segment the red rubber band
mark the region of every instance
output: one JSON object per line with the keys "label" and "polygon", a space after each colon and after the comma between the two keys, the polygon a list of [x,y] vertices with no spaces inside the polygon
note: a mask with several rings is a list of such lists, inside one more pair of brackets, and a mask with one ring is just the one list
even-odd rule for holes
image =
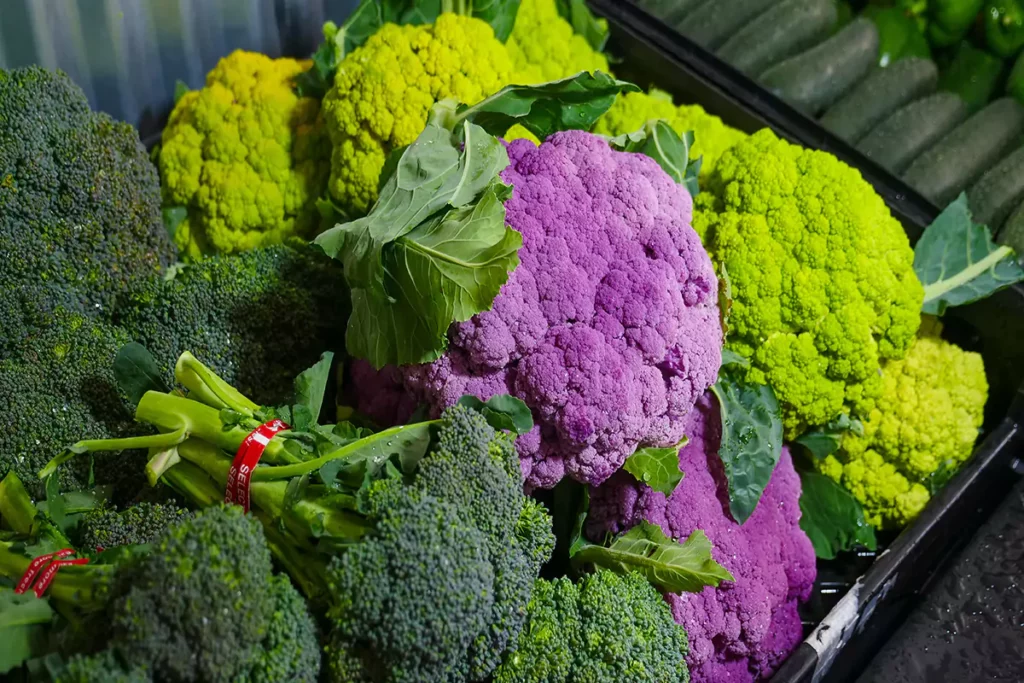
{"label": "red rubber band", "polygon": [[46,569],[40,576],[34,587],[34,592],[37,598],[42,598],[48,588],[61,567],[75,565],[84,565],[89,562],[89,558],[76,558],[74,559],[59,559],[52,561]]}
{"label": "red rubber band", "polygon": [[31,587],[35,578],[40,571],[54,560],[58,560],[62,558],[67,557],[75,553],[74,549],[68,548],[40,556],[33,559],[19,581],[15,589],[15,594],[23,594]]}
{"label": "red rubber band", "polygon": [[246,513],[250,508],[250,491],[251,473],[258,463],[273,436],[282,431],[290,429],[289,425],[278,419],[274,419],[263,424],[252,431],[241,443],[228,474],[224,503],[241,505]]}

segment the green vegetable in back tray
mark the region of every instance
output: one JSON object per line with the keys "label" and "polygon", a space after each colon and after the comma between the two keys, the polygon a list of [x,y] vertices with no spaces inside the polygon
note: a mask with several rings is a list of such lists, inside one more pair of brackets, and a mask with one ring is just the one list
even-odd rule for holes
{"label": "green vegetable in back tray", "polygon": [[959,47],[952,61],[942,72],[939,84],[940,89],[957,93],[965,102],[972,113],[981,109],[991,100],[998,90],[1004,68],[1002,60],[985,51],[974,47],[965,41]]}
{"label": "green vegetable in back tray", "polygon": [[929,148],[943,136],[968,117],[968,107],[955,93],[939,92],[905,106],[891,115],[860,140],[856,147],[865,155],[894,173],[902,173],[912,161]]}
{"label": "green vegetable in back tray", "polygon": [[1020,0],[993,0],[986,2],[983,10],[985,39],[986,44],[991,51],[1004,58],[1014,58],[1024,47],[1024,3]]}
{"label": "green vegetable in back tray", "polygon": [[956,44],[966,35],[982,8],[984,0],[897,0],[896,8],[912,20],[927,36],[929,42],[936,47],[945,47]]}
{"label": "green vegetable in back tray", "polygon": [[1020,142],[1024,129],[1024,108],[1011,98],[1003,98],[996,101],[958,126],[915,160],[903,175],[904,180],[936,205],[945,206]]}
{"label": "green vegetable in back tray", "polygon": [[709,50],[716,50],[745,25],[775,5],[778,0],[709,0],[675,25],[678,30],[699,45]]}
{"label": "green vegetable in back tray", "polygon": [[995,233],[1024,197],[1024,148],[1019,148],[990,169],[971,187],[967,194],[968,202],[975,220],[990,227]]}
{"label": "green vegetable in back tray", "polygon": [[840,137],[850,142],[856,142],[896,110],[915,100],[935,92],[938,76],[937,68],[931,60],[913,57],[900,60],[887,68],[878,67],[865,79],[825,112],[821,119],[821,124]]}
{"label": "green vegetable in back tray", "polygon": [[765,72],[759,79],[764,86],[797,108],[814,115],[832,104],[865,76],[875,62],[879,43],[878,31],[872,22],[863,18],[859,18],[821,44],[801,54],[784,61]]}
{"label": "green vegetable in back tray", "polygon": [[879,65],[885,67],[905,57],[931,57],[931,52],[928,42],[915,21],[899,8],[870,5],[861,15],[873,21],[879,33]]}
{"label": "green vegetable in back tray", "polygon": [[1017,254],[1024,254],[1024,201],[1020,204],[1005,222],[998,234],[997,240],[1000,244],[1008,246],[1014,249]]}
{"label": "green vegetable in back tray", "polygon": [[785,0],[752,20],[725,42],[716,52],[717,56],[746,74],[756,77],[769,67],[814,45],[826,37],[838,19],[835,0]]}
{"label": "green vegetable in back tray", "polygon": [[1024,52],[1016,60],[1007,80],[1006,87],[1007,94],[1011,95],[1019,102],[1024,104]]}

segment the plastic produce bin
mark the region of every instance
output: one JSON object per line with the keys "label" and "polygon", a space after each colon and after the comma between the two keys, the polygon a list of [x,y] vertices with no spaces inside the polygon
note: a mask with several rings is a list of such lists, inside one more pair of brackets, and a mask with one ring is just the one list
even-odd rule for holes
{"label": "plastic produce bin", "polygon": [[[973,456],[951,482],[931,500],[919,518],[896,537],[880,534],[878,553],[845,554],[832,561],[820,561],[814,595],[803,611],[807,638],[772,678],[773,683],[841,682],[854,680],[914,605],[948,560],[965,544],[1012,487],[1024,448],[1024,347],[1018,342],[1024,332],[1024,287],[1015,286],[976,304],[947,312],[946,335],[965,348],[982,353],[991,388],[984,429]],[[619,0],[591,0],[590,6],[609,21],[611,32],[608,50],[623,60],[615,65],[616,75],[645,87],[654,86],[672,93],[678,102],[697,103],[732,126],[751,132],[766,126],[797,144],[826,151],[860,169],[904,226],[912,242],[937,215],[938,209],[898,179],[800,112],[763,90],[756,83],[664,25],[632,3]]]}

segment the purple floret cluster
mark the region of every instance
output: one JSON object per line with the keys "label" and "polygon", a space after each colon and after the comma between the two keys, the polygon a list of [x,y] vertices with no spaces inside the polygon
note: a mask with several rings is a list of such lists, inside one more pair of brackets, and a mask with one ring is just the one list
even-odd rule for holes
{"label": "purple floret cluster", "polygon": [[639,446],[672,444],[680,440],[694,403],[716,379],[721,360],[722,332],[717,303],[717,280],[710,260],[691,225],[692,199],[648,156],[613,151],[603,139],[580,130],[555,134],[539,147],[523,139],[508,144],[510,164],[501,177],[515,189],[506,206],[508,224],[524,235],[519,264],[489,310],[451,328],[447,353],[435,363],[376,371],[363,362],[352,366],[361,411],[382,422],[403,421],[422,402],[436,415],[467,393],[485,399],[504,392],[521,398],[533,410],[535,430],[517,440],[526,487],[552,487],[566,475],[594,486],[608,479]]}
{"label": "purple floret cluster", "polygon": [[693,683],[745,683],[768,678],[804,637],[797,604],[809,598],[816,573],[815,555],[809,539],[799,526],[800,481],[787,448],[783,448],[781,458],[753,515],[741,526],[729,516],[727,485],[721,460],[717,454],[721,437],[721,420],[717,405],[710,393],[699,400],[686,428],[690,441],[679,453],[680,467],[685,477],[670,497],[639,483],[623,470],[592,492],[587,534],[599,538],[607,531],[621,532],[644,520],[657,525],[674,538],[685,539],[693,530],[702,529],[713,544],[712,557],[733,574],[736,582],[723,582],[718,588],[706,587],[702,592],[667,596],[677,622],[685,626],[689,636],[690,650],[687,660]]}

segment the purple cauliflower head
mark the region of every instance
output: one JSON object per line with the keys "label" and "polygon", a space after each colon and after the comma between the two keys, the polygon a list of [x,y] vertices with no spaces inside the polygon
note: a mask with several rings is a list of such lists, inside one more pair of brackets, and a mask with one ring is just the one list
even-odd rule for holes
{"label": "purple cauliflower head", "polygon": [[467,393],[485,399],[502,392],[517,396],[533,410],[535,431],[517,440],[526,487],[552,487],[567,474],[584,483],[599,484],[612,475],[639,446],[665,446],[680,440],[693,404],[716,379],[721,360],[722,332],[717,303],[718,282],[710,260],[691,224],[692,199],[648,156],[613,151],[604,139],[579,130],[555,134],[539,147],[523,139],[508,144],[510,164],[501,177],[515,189],[506,206],[508,224],[524,236],[519,263],[489,310],[451,328],[447,353],[435,363],[374,371],[362,362],[353,367],[359,410],[382,422],[404,421],[418,402],[426,403],[435,415]]}
{"label": "purple cauliflower head", "polygon": [[745,683],[768,678],[804,637],[797,604],[809,598],[816,574],[815,556],[811,542],[799,526],[801,485],[787,448],[783,448],[782,456],[755,511],[743,526],[729,516],[727,484],[718,451],[721,437],[721,420],[717,405],[709,393],[698,402],[685,429],[690,441],[679,453],[680,467],[686,476],[670,496],[649,489],[623,470],[591,493],[591,506],[587,526],[588,535],[598,538],[608,531],[621,533],[643,520],[656,524],[674,538],[685,538],[696,529],[703,529],[713,545],[712,556],[734,575],[735,582],[723,582],[718,588],[706,587],[702,592],[666,596],[677,622],[686,627],[691,648],[687,659],[692,683]]}

